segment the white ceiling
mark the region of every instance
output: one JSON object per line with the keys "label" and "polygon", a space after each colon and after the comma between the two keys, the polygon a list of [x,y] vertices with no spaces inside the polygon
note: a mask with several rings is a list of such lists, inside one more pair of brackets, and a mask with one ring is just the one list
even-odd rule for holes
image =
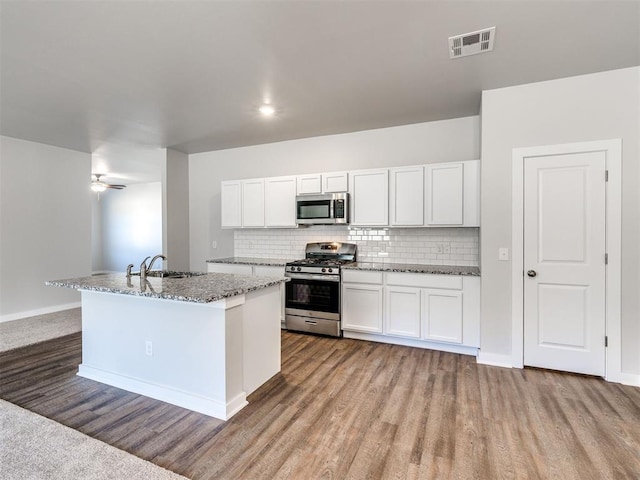
{"label": "white ceiling", "polygon": [[[376,1],[1,1],[1,70],[1,134],[87,152],[108,152],[110,144],[122,149],[154,151],[165,146],[190,153],[313,136],[475,115],[479,113],[482,90],[626,67],[640,64],[640,2],[636,1]],[[447,37],[496,25],[494,52],[450,61]],[[279,110],[275,119],[259,118],[256,109],[267,98]],[[132,176],[137,167],[131,161]]]}

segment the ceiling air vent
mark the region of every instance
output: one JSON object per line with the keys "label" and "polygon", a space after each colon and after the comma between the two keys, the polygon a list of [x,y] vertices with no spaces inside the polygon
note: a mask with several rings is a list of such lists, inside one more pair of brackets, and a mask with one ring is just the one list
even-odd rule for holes
{"label": "ceiling air vent", "polygon": [[491,27],[485,29],[460,35],[449,37],[449,47],[450,57],[451,59],[492,51],[495,34],[495,27]]}

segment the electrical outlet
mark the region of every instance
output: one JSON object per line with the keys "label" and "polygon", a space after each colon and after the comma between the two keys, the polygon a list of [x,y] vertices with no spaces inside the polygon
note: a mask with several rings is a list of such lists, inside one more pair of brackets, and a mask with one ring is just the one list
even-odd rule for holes
{"label": "electrical outlet", "polygon": [[145,344],[145,354],[148,356],[152,356],[153,354],[153,346],[151,341],[146,341]]}
{"label": "electrical outlet", "polygon": [[442,244],[437,244],[436,247],[436,252],[437,254],[441,254],[443,253],[444,245]]}
{"label": "electrical outlet", "polygon": [[509,249],[504,247],[500,248],[499,249],[499,260],[502,261],[508,261],[509,259]]}
{"label": "electrical outlet", "polygon": [[446,254],[450,254],[451,252],[451,248],[450,244],[444,244],[443,247],[443,253]]}
{"label": "electrical outlet", "polygon": [[212,248],[215,249],[217,248],[217,241],[213,240],[215,241],[212,241]]}

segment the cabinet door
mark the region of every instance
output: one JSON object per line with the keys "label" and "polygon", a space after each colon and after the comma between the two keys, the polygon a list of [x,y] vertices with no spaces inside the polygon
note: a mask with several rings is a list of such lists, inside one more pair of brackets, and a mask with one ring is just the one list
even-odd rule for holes
{"label": "cabinet door", "polygon": [[420,312],[421,290],[417,288],[407,287],[385,287],[385,334],[390,335],[414,338],[420,338],[420,327],[421,319]]}
{"label": "cabinet door", "polygon": [[425,189],[426,199],[427,225],[462,225],[463,221],[463,164],[459,162],[457,163],[450,163],[426,165],[426,184]]}
{"label": "cabinet door", "polygon": [[462,324],[463,320],[462,301],[462,292],[458,291],[437,290],[425,289],[422,292],[422,321],[424,328],[423,339],[441,342],[458,343],[462,343]]}
{"label": "cabinet door", "polygon": [[463,161],[463,183],[464,195],[463,218],[463,225],[466,227],[480,227],[480,160]]}
{"label": "cabinet door", "polygon": [[295,203],[296,197],[296,177],[274,177],[265,179],[265,201],[266,223],[267,227],[296,227],[296,207]]}
{"label": "cabinet door", "polygon": [[242,186],[241,181],[223,181],[221,184],[221,228],[238,228],[242,226],[242,219],[241,215],[242,209]]}
{"label": "cabinet door", "polygon": [[209,273],[222,273],[226,274],[247,275],[252,275],[252,265],[238,264],[212,263],[208,263],[207,268]]}
{"label": "cabinet door", "polygon": [[320,194],[322,191],[322,178],[320,174],[313,174],[309,175],[299,175],[297,178],[297,195],[312,194]]}
{"label": "cabinet door", "polygon": [[392,168],[389,173],[390,189],[389,201],[390,211],[390,225],[395,226],[424,226],[424,166],[415,166],[413,167]]}
{"label": "cabinet door", "polygon": [[351,198],[351,225],[374,226],[388,226],[388,169],[378,169],[376,170],[367,170],[351,172],[349,178]]}
{"label": "cabinet door", "polygon": [[333,172],[331,173],[326,173],[322,175],[322,189],[323,193],[334,193],[347,192],[349,187],[348,182],[348,172]]}
{"label": "cabinet door", "polygon": [[382,286],[357,284],[349,284],[343,283],[342,290],[342,330],[371,333],[382,333]]}
{"label": "cabinet door", "polygon": [[265,227],[264,194],[264,179],[242,180],[242,219],[244,227]]}

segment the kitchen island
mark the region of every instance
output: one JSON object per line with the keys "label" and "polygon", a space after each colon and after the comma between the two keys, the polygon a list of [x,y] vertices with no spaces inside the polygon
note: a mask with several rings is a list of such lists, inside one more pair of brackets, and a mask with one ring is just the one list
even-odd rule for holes
{"label": "kitchen island", "polygon": [[82,361],[77,375],[225,420],[230,418],[247,404],[246,397],[280,370],[280,328],[281,304],[280,285],[287,280],[282,277],[268,277],[222,274],[177,274],[167,277],[149,277],[143,280],[120,273],[51,281],[47,285],[80,290],[82,306]]}

